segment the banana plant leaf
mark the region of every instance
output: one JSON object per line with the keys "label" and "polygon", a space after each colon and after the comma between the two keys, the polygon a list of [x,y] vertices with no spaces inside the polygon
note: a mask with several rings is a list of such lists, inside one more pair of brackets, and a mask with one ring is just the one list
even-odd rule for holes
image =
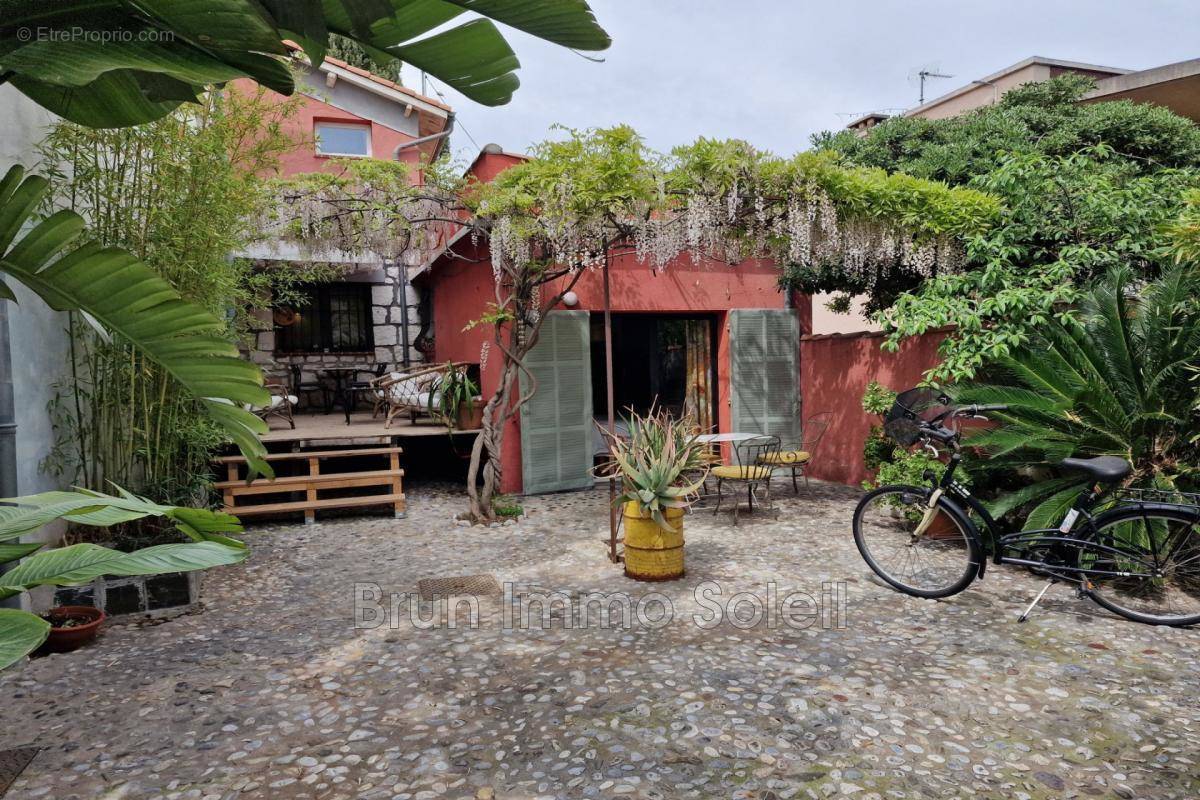
{"label": "banana plant leaf", "polygon": [[0,499],[0,521],[0,542],[10,541],[35,530],[54,520],[61,518],[76,524],[105,527],[149,516],[169,518],[181,532],[195,542],[214,542],[237,549],[244,549],[246,545],[228,535],[241,533],[243,529],[239,520],[234,515],[202,509],[184,508],[157,504],[123,491],[120,497],[90,491],[80,490],[72,492],[51,492],[22,497]]}
{"label": "banana plant leaf", "polygon": [[42,644],[48,635],[51,627],[49,623],[34,614],[14,609],[0,608],[0,671],[19,660]]}
{"label": "banana plant leaf", "polygon": [[266,423],[245,409],[243,405],[265,406],[269,399],[259,367],[240,357],[236,347],[222,337],[223,322],[209,312],[182,299],[172,286],[127,252],[90,243],[74,246],[85,225],[76,213],[61,210],[33,225],[18,239],[18,234],[29,222],[48,191],[48,182],[40,176],[25,177],[23,167],[13,166],[0,182],[0,272],[25,285],[56,310],[81,312],[87,320],[96,322],[106,334],[119,334],[145,356],[165,369],[220,424],[258,473],[273,474],[264,459],[265,449],[256,435],[267,431]]}
{"label": "banana plant leaf", "polygon": [[[42,106],[70,120],[94,127],[120,127],[155,120],[213,85],[245,76],[286,95],[294,92],[294,83],[285,65],[286,39],[298,43],[314,64],[323,60],[332,32],[354,39],[376,58],[397,57],[414,64],[480,104],[507,104],[518,85],[516,56],[495,23],[501,23],[564,47],[593,51],[606,49],[611,42],[584,0],[142,0],[135,4],[110,0],[64,0],[52,4],[36,0],[8,0],[0,26],[0,82],[8,81]],[[444,27],[469,11],[476,16],[455,26]]]}
{"label": "banana plant leaf", "polygon": [[[249,556],[245,544],[225,534],[242,532],[241,522],[231,515],[203,510],[160,505],[122,490],[120,497],[83,490],[72,492],[50,492],[0,501],[0,564],[24,558],[22,562],[0,576],[0,601],[40,585],[74,585],[88,582],[102,575],[129,576],[191,571],[239,563]],[[169,518],[192,542],[163,544],[128,553],[88,543],[41,551],[45,542],[13,543],[21,534],[35,530],[51,520],[61,518],[77,524],[104,526],[152,515]],[[36,615],[10,609],[0,609],[0,669],[7,667],[40,645],[51,627]]]}

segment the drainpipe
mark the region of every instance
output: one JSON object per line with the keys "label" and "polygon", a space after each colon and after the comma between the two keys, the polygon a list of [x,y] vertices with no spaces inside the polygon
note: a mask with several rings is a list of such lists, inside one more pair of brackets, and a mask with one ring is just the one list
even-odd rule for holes
{"label": "drainpipe", "polygon": [[[398,155],[401,151],[413,148],[429,142],[437,141],[441,142],[450,136],[454,129],[455,125],[455,114],[452,112],[448,115],[446,128],[437,133],[417,138],[397,145],[392,154],[393,160],[398,160]],[[440,154],[441,144],[434,154],[434,159]]]}
{"label": "drainpipe", "polygon": [[[400,263],[401,322],[402,328],[401,341],[403,356],[403,366],[408,367],[411,363],[408,305],[407,301],[409,282],[408,270],[406,265]],[[401,151],[414,148],[426,143],[435,141],[439,143],[438,147],[434,154],[435,160],[440,154],[442,145],[454,130],[456,117],[454,113],[450,112],[447,118],[446,128],[437,133],[417,138],[397,145],[392,154],[393,160],[398,160],[398,156]]]}
{"label": "drainpipe", "polygon": [[408,307],[407,299],[409,283],[408,267],[403,263],[399,263],[400,286],[399,290],[400,298],[401,322],[401,341],[403,357],[403,366],[406,370],[411,362]]}
{"label": "drainpipe", "polygon": [[[18,493],[16,474],[17,465],[16,454],[16,437],[15,406],[12,375],[11,349],[9,335],[8,309],[9,301],[0,299],[0,497],[15,497]],[[20,608],[20,595],[0,602],[0,607],[13,608]],[[0,564],[0,573],[7,570]]]}

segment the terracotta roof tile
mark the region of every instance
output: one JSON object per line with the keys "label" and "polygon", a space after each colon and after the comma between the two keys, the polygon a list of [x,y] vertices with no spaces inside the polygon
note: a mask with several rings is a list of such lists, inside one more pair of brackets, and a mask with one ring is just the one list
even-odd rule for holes
{"label": "terracotta roof tile", "polygon": [[[413,97],[448,112],[453,111],[450,106],[438,100],[423,95],[409,88],[364,69],[351,65],[345,61],[326,55],[325,62],[371,81],[385,87]],[[289,41],[283,43],[295,52],[302,52],[302,48],[296,43]]]}

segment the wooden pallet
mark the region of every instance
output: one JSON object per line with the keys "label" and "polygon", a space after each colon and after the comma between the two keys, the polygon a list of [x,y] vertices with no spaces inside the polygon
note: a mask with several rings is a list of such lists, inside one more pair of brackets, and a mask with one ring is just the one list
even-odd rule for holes
{"label": "wooden pallet", "polygon": [[[269,454],[264,459],[271,462],[308,461],[308,474],[271,479],[261,478],[248,481],[240,474],[247,461],[243,456],[231,456],[215,459],[227,468],[227,480],[213,484],[223,492],[224,511],[241,516],[303,512],[306,524],[315,522],[315,511],[381,505],[392,505],[397,519],[405,516],[406,506],[402,486],[403,471],[399,466],[399,456],[403,451],[400,446]],[[321,472],[321,461],[353,457],[374,457],[387,458],[387,468],[364,471],[336,472]],[[320,497],[320,493],[327,490],[371,486],[384,487],[383,493],[348,497]],[[239,505],[239,501],[268,495],[305,492],[305,501],[259,502]]]}

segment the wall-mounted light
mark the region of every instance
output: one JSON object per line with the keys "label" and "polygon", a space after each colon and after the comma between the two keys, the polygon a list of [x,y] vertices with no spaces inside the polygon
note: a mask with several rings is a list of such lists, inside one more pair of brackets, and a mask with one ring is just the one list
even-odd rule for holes
{"label": "wall-mounted light", "polygon": [[567,307],[574,307],[578,305],[579,301],[578,295],[573,291],[567,291],[562,298],[562,303]]}

